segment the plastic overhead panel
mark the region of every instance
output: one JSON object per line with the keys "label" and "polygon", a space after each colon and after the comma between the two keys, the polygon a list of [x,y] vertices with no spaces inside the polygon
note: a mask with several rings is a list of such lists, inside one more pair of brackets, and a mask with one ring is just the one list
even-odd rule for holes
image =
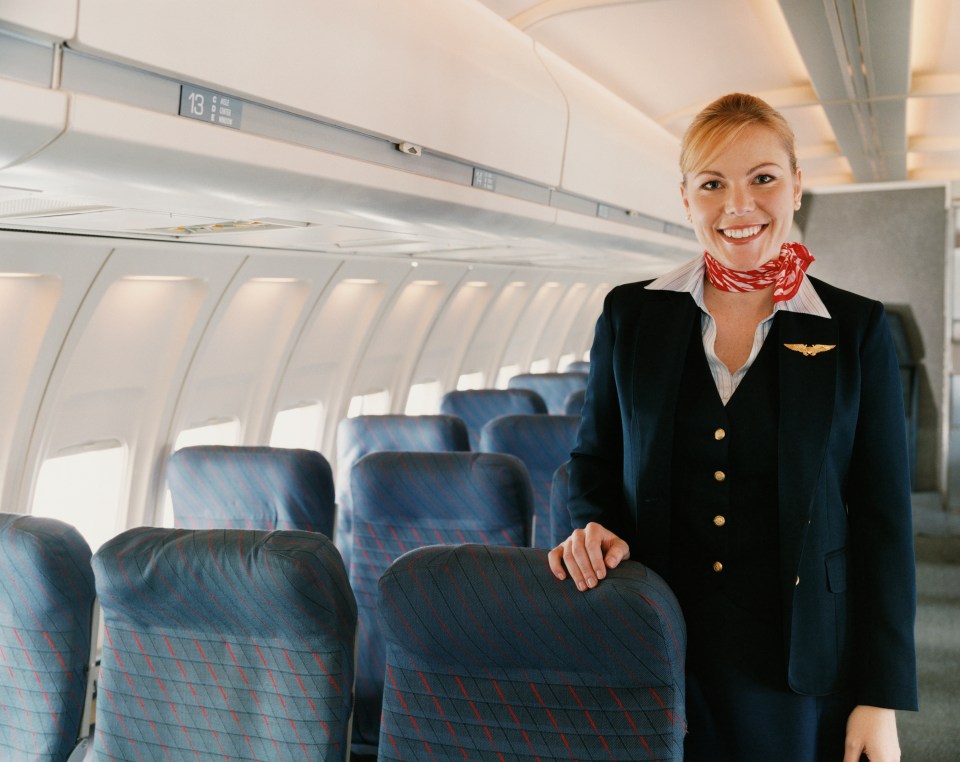
{"label": "plastic overhead panel", "polygon": [[15,81],[0,79],[0,167],[0,186],[4,181],[3,168],[19,162],[33,154],[59,135],[65,128],[68,100],[65,94]]}
{"label": "plastic overhead panel", "polygon": [[74,48],[169,75],[175,79],[368,132],[398,142],[404,141],[433,152],[551,186],[558,182],[566,125],[566,104],[527,36],[474,0],[419,0],[415,2],[386,2],[379,0],[275,0],[269,3],[195,2],[191,0],[82,0]]}
{"label": "plastic overhead panel", "polygon": [[61,41],[71,39],[75,33],[77,14],[78,0],[42,0],[42,2],[31,2],[23,0],[0,0],[0,27],[17,30],[29,34],[38,34],[51,40]]}
{"label": "plastic overhead panel", "polygon": [[670,221],[679,222],[684,218],[679,190],[680,174],[678,166],[679,143],[672,135],[638,110],[539,44],[537,51],[565,94],[569,107],[569,131],[563,165],[561,188],[566,191]]}

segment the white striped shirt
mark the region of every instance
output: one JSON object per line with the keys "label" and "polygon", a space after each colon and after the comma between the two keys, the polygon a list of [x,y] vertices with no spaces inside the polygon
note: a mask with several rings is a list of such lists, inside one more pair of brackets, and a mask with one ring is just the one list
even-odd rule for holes
{"label": "white striped shirt", "polygon": [[817,316],[829,319],[830,315],[809,279],[803,277],[798,292],[791,299],[774,303],[772,312],[757,325],[750,355],[742,367],[732,373],[718,357],[715,351],[715,342],[717,333],[716,322],[704,303],[704,291],[705,267],[703,255],[698,256],[649,283],[645,288],[653,290],[665,290],[690,293],[701,312],[701,326],[704,350],[712,376],[724,405],[729,401],[737,387],[752,365],[769,333],[776,312],[780,310]]}

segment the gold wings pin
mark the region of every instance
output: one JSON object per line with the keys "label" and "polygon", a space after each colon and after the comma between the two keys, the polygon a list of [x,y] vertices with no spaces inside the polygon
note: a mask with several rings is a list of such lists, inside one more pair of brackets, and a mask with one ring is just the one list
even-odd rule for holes
{"label": "gold wings pin", "polygon": [[834,349],[837,345],[822,344],[784,343],[784,346],[793,351],[798,352],[805,356],[814,356],[820,353]]}

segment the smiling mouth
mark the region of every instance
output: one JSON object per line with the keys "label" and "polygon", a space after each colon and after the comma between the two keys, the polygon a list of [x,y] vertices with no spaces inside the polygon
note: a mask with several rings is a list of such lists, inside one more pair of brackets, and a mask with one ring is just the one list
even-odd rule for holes
{"label": "smiling mouth", "polygon": [[721,229],[720,232],[726,238],[733,240],[742,240],[751,238],[757,235],[765,229],[767,225],[754,225],[754,226],[726,229]]}

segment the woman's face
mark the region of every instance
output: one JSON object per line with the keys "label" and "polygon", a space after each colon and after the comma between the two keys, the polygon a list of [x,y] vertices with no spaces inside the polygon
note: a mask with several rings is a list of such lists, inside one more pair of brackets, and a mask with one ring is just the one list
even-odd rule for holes
{"label": "woman's face", "polygon": [[799,169],[795,174],[791,171],[789,156],[774,130],[761,126],[753,126],[745,129],[704,167],[687,174],[681,192],[684,204],[691,216],[697,238],[707,251],[722,263],[735,270],[746,271],[756,269],[765,262],[778,257],[781,246],[787,240],[791,230],[794,212],[799,204],[801,189]]}

